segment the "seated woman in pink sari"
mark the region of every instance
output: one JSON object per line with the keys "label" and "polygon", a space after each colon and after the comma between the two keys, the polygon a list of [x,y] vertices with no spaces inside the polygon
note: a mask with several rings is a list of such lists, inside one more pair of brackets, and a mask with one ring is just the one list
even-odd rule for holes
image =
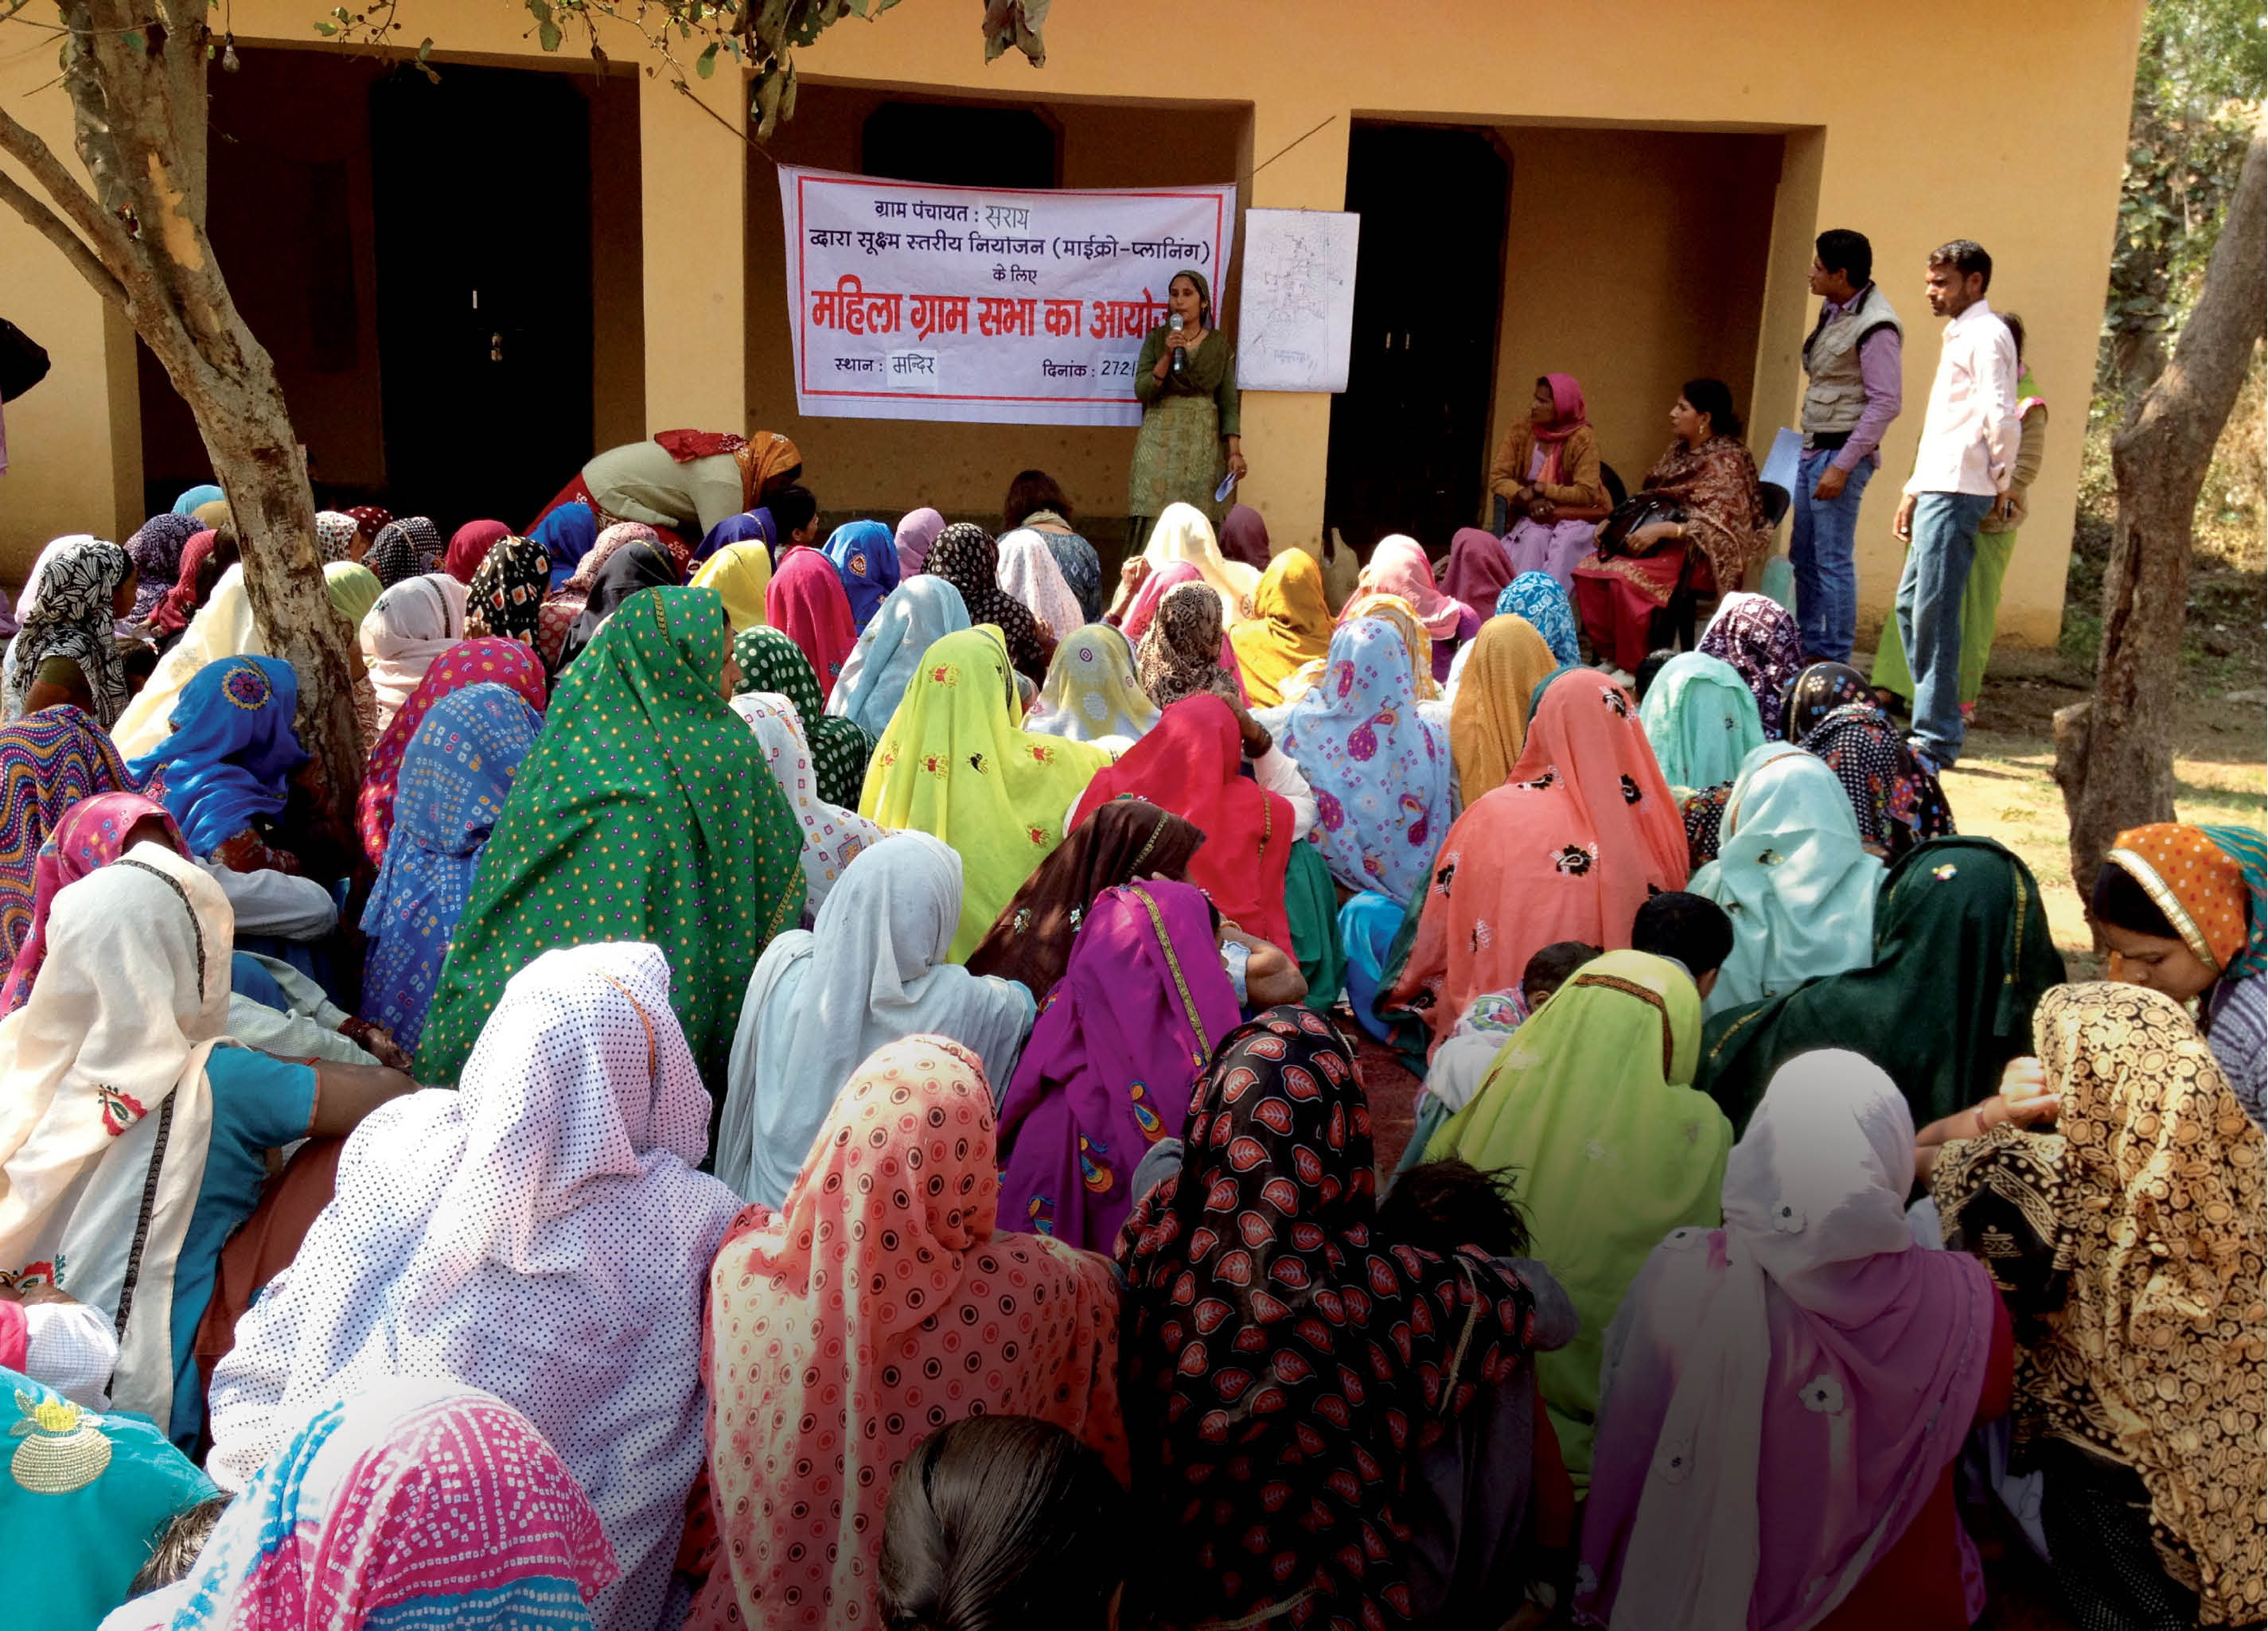
{"label": "seated woman in pink sari", "polygon": [[1530,570],[1546,571],[1566,590],[1574,567],[1590,553],[1596,524],[1609,514],[1609,496],[1603,481],[1596,433],[1588,422],[1582,388],[1571,374],[1555,373],[1539,377],[1528,417],[1509,430],[1489,473],[1491,494],[1506,500],[1513,524],[1504,540],[1513,576]]}
{"label": "seated woman in pink sari", "polygon": [[1002,1170],[998,1228],[1048,1234],[1082,1249],[1108,1251],[1130,1206],[1136,1166],[1154,1143],[1182,1135],[1192,1090],[1222,1039],[1241,1021],[1238,996],[1222,964],[1213,909],[1202,891],[1188,885],[1149,880],[1108,890],[1097,898],[1079,930],[1068,970],[1040,1015],[1002,1103],[999,1123]]}
{"label": "seated woman in pink sari", "polygon": [[1738,591],[1749,568],[1769,551],[1772,529],[1764,514],[1756,466],[1740,437],[1742,427],[1727,387],[1715,379],[1687,381],[1669,415],[1675,440],[1646,477],[1643,491],[1675,503],[1683,519],[1656,521],[1631,529],[1624,553],[1593,556],[1574,569],[1572,591],[1581,622],[1597,652],[1626,672],[1635,672],[1652,650],[1653,616],[1669,605],[1682,582],[1703,596]]}

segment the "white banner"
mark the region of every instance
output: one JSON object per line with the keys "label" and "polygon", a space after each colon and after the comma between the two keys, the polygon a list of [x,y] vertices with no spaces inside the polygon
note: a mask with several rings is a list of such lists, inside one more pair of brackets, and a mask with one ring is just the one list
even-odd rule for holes
{"label": "white banner", "polygon": [[782,166],[780,173],[799,413],[808,415],[1090,425],[1137,425],[1142,414],[1133,391],[1135,361],[1147,331],[1165,320],[1167,284],[1184,267],[1202,273],[1216,302],[1234,236],[1234,184],[1152,189],[1021,191],[938,186]]}

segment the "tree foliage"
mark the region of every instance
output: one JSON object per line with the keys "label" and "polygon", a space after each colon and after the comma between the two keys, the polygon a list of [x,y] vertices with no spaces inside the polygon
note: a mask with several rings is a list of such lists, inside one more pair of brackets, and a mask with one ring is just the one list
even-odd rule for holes
{"label": "tree foliage", "polygon": [[[617,26],[635,34],[656,60],[649,73],[666,73],[683,90],[688,76],[711,79],[720,62],[728,62],[752,73],[750,114],[758,140],[769,138],[781,119],[792,119],[797,95],[796,48],[812,45],[824,30],[850,15],[873,21],[899,0],[518,0],[528,13],[534,39],[544,52],[558,52],[574,39],[601,64],[608,59],[600,41],[601,25]],[[982,23],[987,62],[1014,48],[1037,66],[1045,62],[1042,30],[1050,0],[983,0]],[[400,47],[405,30],[396,16],[400,0],[379,0],[359,11],[341,5],[313,26],[325,37]],[[429,37],[416,47],[416,61],[432,75]]]}
{"label": "tree foliage", "polygon": [[2152,0],[2146,11],[2131,114],[2129,147],[2106,309],[2098,385],[2122,400],[2124,415],[2130,418],[2165,364],[2168,345],[2195,302],[2257,121],[2264,79],[2268,81],[2268,35],[2257,0]]}

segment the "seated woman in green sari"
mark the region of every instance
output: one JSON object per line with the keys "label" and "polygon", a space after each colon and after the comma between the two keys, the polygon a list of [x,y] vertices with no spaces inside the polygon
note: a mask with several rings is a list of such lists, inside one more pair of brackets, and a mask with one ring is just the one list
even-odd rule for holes
{"label": "seated woman in green sari", "polygon": [[1234,354],[1212,327],[1213,312],[1208,287],[1200,273],[1186,268],[1174,275],[1167,290],[1168,320],[1148,332],[1136,364],[1135,392],[1145,410],[1129,474],[1130,549],[1139,551],[1154,520],[1173,503],[1187,503],[1202,511],[1217,533],[1228,506],[1214,496],[1226,473],[1242,480],[1248,469],[1241,447],[1240,393],[1234,382]]}

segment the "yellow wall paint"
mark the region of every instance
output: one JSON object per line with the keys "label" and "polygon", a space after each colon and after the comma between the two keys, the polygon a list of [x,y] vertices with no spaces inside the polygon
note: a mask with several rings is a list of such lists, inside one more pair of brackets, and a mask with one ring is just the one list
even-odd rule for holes
{"label": "yellow wall paint", "polygon": [[[1534,9],[1491,0],[1447,0],[1387,14],[1372,0],[1250,0],[1208,16],[1200,49],[1177,45],[1152,8],[1110,3],[1058,9],[1048,26],[1049,62],[1037,71],[1014,55],[986,65],[969,0],[909,0],[871,23],[846,18],[800,59],[812,78],[1048,101],[1171,99],[1252,108],[1240,151],[1263,160],[1329,114],[1333,122],[1255,176],[1245,196],[1256,206],[1341,207],[1347,129],[1355,116],[1492,126],[1588,125],[1800,134],[1776,193],[1774,253],[1753,342],[1758,402],[1793,402],[1787,345],[1809,308],[1786,298],[1786,255],[1820,226],[1855,225],[1874,239],[1883,288],[1910,321],[1902,415],[1860,523],[1861,612],[1878,616],[1889,601],[1900,555],[1888,520],[1912,451],[1938,347],[1920,298],[1921,262],[1931,246],[1954,236],[1977,236],[1999,260],[1993,298],[2027,316],[2041,388],[2060,411],[2003,601],[2003,635],[2037,644],[2055,638],[2080,460],[2078,429],[2092,371],[2124,148],[2141,0],[1979,0],[1957,12],[1875,11],[1831,28],[1802,0],[1727,0],[1702,9],[1643,0],[1586,0],[1569,18],[1578,46],[1543,38]],[[727,422],[751,400],[747,270],[735,252],[746,191],[729,136],[671,92],[653,91],[640,117],[646,422]],[[50,533],[92,525],[131,525],[116,480],[114,397],[99,305],[56,253],[11,217],[0,218],[0,267],[12,316],[56,354],[59,377],[9,413],[14,472],[0,480],[0,569],[17,569]],[[1320,525],[1328,415],[1323,399],[1260,396],[1246,406],[1247,493],[1283,542]],[[441,55],[573,70],[579,59],[537,53],[522,8],[504,0],[460,0],[422,18]],[[0,92],[14,114],[69,149],[63,100],[36,53],[0,62]],[[233,0],[239,39],[304,44],[317,8],[307,0]],[[1979,93],[1978,62],[2007,65],[2005,107]],[[619,62],[639,55],[628,31],[609,28],[604,42]],[[848,432],[885,446],[895,428],[879,422]],[[737,104],[722,77],[705,91],[720,107]],[[997,426],[989,434],[1021,449],[1026,433]]]}

